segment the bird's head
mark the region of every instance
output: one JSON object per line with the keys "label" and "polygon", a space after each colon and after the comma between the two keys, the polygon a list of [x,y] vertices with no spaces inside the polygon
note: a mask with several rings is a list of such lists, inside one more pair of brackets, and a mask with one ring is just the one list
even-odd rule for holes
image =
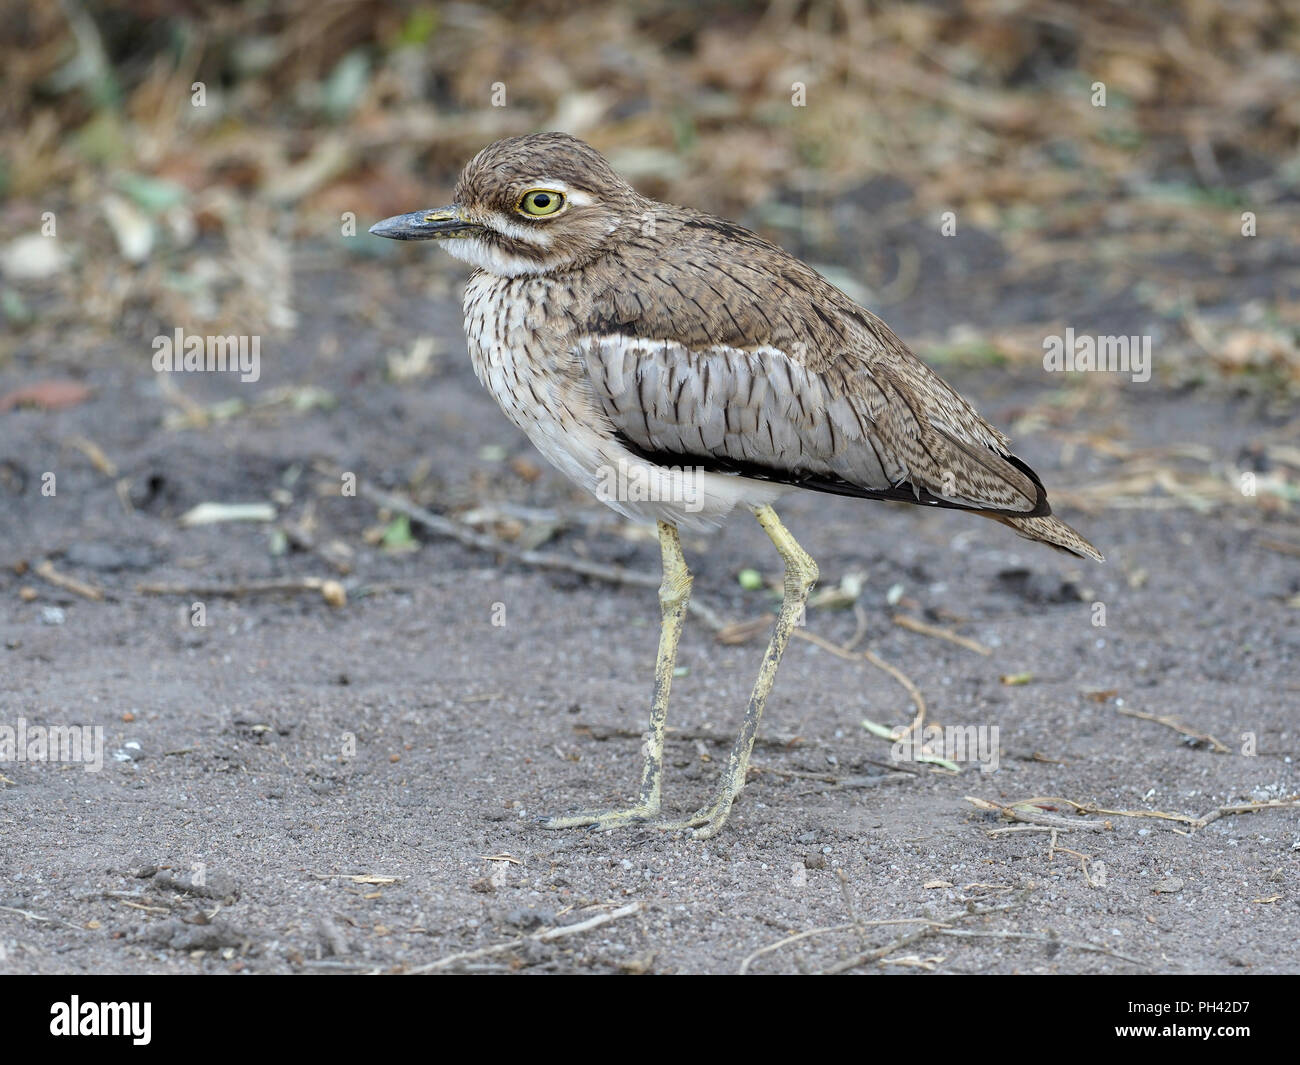
{"label": "bird's head", "polygon": [[501,139],[480,151],[462,171],[451,206],[390,217],[371,227],[371,234],[401,240],[439,239],[450,254],[490,273],[507,277],[556,273],[591,260],[640,220],[648,203],[614,172],[603,156],[580,139],[556,132]]}

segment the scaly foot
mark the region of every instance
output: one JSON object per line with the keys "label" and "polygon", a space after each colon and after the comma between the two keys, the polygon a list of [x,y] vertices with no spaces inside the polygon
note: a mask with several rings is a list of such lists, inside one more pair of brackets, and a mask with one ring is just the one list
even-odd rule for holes
{"label": "scaly foot", "polygon": [[673,822],[669,821],[656,822],[654,827],[666,831],[676,831],[691,830],[691,837],[696,840],[705,840],[716,836],[726,823],[732,808],[734,797],[725,790],[717,796],[714,801],[698,810],[685,820]]}
{"label": "scaly foot", "polygon": [[654,818],[658,812],[658,807],[645,804],[640,804],[629,808],[618,810],[594,811],[586,811],[566,816],[547,816],[538,819],[541,827],[550,830],[559,830],[577,828],[588,828],[594,831],[622,828],[645,823]]}

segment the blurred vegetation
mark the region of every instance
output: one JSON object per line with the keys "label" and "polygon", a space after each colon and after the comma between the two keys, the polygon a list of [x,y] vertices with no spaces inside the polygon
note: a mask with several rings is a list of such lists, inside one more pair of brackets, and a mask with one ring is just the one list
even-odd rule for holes
{"label": "blurred vegetation", "polygon": [[[1196,319],[1187,331],[1217,366],[1263,369],[1299,382],[1296,234],[1300,233],[1300,16],[1291,0],[1064,3],[1059,0],[961,0],[935,4],[678,2],[380,3],[373,0],[103,0],[35,0],[7,9],[0,58],[0,207],[5,245],[0,310],[12,326],[55,329],[76,320],[145,335],[179,321],[237,321],[288,330],[294,323],[288,238],[336,239],[342,214],[354,212],[359,233],[373,219],[442,200],[461,164],[493,138],[542,129],[565,129],[593,142],[645,193],[779,228],[784,204],[832,203],[876,177],[902,178],[915,216],[953,209],[968,224],[996,232],[1024,271],[1064,262],[1222,255],[1225,266],[1275,257],[1278,280],[1248,315],[1219,330]],[[38,232],[44,212],[54,212],[64,252],[36,251],[21,235]],[[1258,213],[1258,246],[1244,251],[1242,211]],[[835,222],[797,216],[808,240]],[[1096,83],[1105,85],[1105,106],[1095,106]]]}

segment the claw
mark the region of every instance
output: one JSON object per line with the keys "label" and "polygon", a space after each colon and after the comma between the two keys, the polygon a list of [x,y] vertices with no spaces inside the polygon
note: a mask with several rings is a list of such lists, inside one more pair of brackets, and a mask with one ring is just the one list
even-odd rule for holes
{"label": "claw", "polygon": [[690,831],[692,840],[706,840],[716,835],[728,821],[734,800],[731,796],[720,796],[711,803],[697,810],[689,817],[683,820],[658,822],[653,826],[663,831]]}

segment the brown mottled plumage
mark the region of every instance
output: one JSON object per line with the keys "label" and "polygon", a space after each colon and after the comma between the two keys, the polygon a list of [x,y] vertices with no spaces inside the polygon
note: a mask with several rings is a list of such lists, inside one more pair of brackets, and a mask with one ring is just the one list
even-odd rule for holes
{"label": "brown mottled plumage", "polygon": [[[504,139],[484,149],[464,168],[452,207],[385,220],[371,231],[398,239],[443,238],[448,252],[476,266],[465,296],[466,331],[475,372],[509,416],[558,468],[625,515],[658,520],[666,567],[660,670],[672,657],[690,579],[681,558],[675,528],[716,525],[737,504],[753,508],[787,563],[787,596],[769,652],[773,675],[795,614],[817,570],[781,525],[769,505],[789,487],[966,510],[1005,523],[1022,536],[1098,561],[1096,548],[1052,515],[1043,486],[1032,470],[1010,453],[1008,441],[874,316],[791,255],[732,222],[640,197],[590,145],[557,133]],[[631,810],[551,820],[553,826],[625,824],[657,814],[669,671],[658,681],[641,802]],[[761,675],[717,800],[685,823],[707,836],[720,829],[740,785],[771,677]]]}

